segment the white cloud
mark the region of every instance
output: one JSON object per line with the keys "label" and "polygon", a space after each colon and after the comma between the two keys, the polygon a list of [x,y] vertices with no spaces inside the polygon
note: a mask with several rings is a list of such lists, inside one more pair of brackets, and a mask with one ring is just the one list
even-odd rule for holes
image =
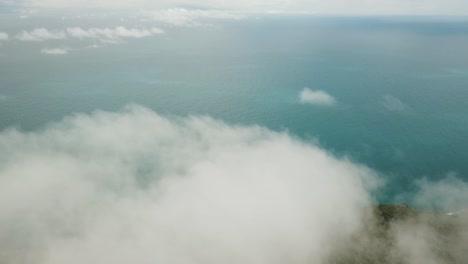
{"label": "white cloud", "polygon": [[45,48],[41,50],[41,53],[48,55],[64,55],[68,53],[68,49],[66,48]]}
{"label": "white cloud", "polygon": [[9,36],[8,34],[4,32],[0,32],[0,41],[4,41],[9,40]]}
{"label": "white cloud", "polygon": [[388,95],[384,95],[383,98],[382,104],[387,110],[392,111],[403,111],[407,109],[408,107],[398,98],[392,95],[386,94]]}
{"label": "white cloud", "polygon": [[98,39],[104,42],[114,41],[118,41],[122,38],[143,38],[165,33],[162,29],[156,27],[148,29],[127,28],[120,26],[115,28],[91,28],[86,30],[79,27],[68,28],[66,29],[67,35],[73,38],[86,39],[86,38],[93,39]]}
{"label": "white cloud", "polygon": [[468,242],[468,227],[466,215],[454,217],[439,215],[439,218],[434,218],[434,214],[429,213],[426,215],[422,215],[419,219],[399,222],[392,226],[392,234],[395,238],[395,242],[393,246],[394,255],[400,255],[405,261],[404,263],[418,264],[419,263],[443,264],[458,263],[464,263],[467,257],[466,246]]}
{"label": "white cloud", "polygon": [[299,93],[299,101],[303,104],[309,104],[326,106],[330,106],[336,104],[336,99],[324,91],[320,90],[312,90],[306,87]]}
{"label": "white cloud", "polygon": [[37,13],[37,10],[29,9],[21,9],[19,12],[19,17],[22,19],[26,19],[33,15]]}
{"label": "white cloud", "polygon": [[16,35],[16,39],[21,41],[42,42],[50,40],[61,40],[69,38],[88,39],[97,39],[103,42],[110,43],[118,42],[124,38],[143,38],[166,33],[161,29],[156,27],[145,29],[147,28],[127,28],[122,26],[118,26],[114,28],[96,28],[84,29],[77,27],[68,28],[65,30],[55,30],[55,31],[44,28],[38,28],[31,31],[22,31]]}
{"label": "white cloud", "polygon": [[[458,232],[453,237],[439,231],[423,216],[394,222],[384,231],[376,229],[375,222],[367,213],[372,201],[369,192],[380,180],[369,168],[333,156],[312,144],[297,140],[284,133],[279,133],[255,126],[234,126],[206,117],[166,118],[140,106],[132,106],[119,113],[97,112],[90,115],[76,115],[37,131],[26,132],[10,129],[0,133],[0,262],[32,264],[131,263],[175,263],[194,264],[243,263],[247,264],[270,263],[307,264],[343,263],[342,253],[357,251],[350,260],[364,260],[370,263],[443,263],[463,263],[467,256],[464,248],[468,240],[466,219],[462,217],[440,218],[439,229],[446,224],[457,224],[461,229],[444,229]],[[464,197],[458,204],[466,203],[466,184],[454,178],[435,185],[451,187],[426,188],[426,183],[421,183],[422,197],[434,190],[439,194]]]}
{"label": "white cloud", "polygon": [[289,263],[294,264],[323,263],[341,241],[347,241],[362,224],[361,209],[370,205],[369,188],[377,179],[371,170],[346,160],[336,158],[316,146],[295,140],[286,134],[273,132],[259,127],[244,127],[232,126],[204,117],[166,119],[145,108],[133,106],[120,113],[97,112],[91,115],[77,115],[36,132],[3,131],[0,135],[0,256],[2,263],[68,264],[89,263],[208,263]]}
{"label": "white cloud", "polygon": [[[450,173],[440,180],[430,180],[426,178],[416,180],[416,187],[412,194],[406,194],[406,198],[411,199],[414,205],[422,209],[424,213],[419,215],[418,217],[396,222],[391,227],[392,235],[395,239],[392,251],[401,256],[405,259],[406,263],[442,263],[446,264],[453,263],[464,263],[468,256],[466,249],[468,242],[468,183],[457,177],[455,173]],[[455,212],[455,214],[448,213]]]}
{"label": "white cloud", "polygon": [[49,31],[48,29],[42,28],[38,28],[31,31],[23,31],[17,34],[16,37],[18,40],[25,41],[37,42],[41,42],[49,40],[56,40],[65,39],[66,37],[65,33],[62,31]]}
{"label": "white cloud", "polygon": [[443,179],[436,181],[431,181],[427,179],[422,179],[416,182],[418,189],[417,194],[414,198],[414,204],[424,208],[428,208],[432,210],[443,210],[454,211],[464,209],[468,209],[468,183],[456,177],[455,173],[450,173]]}
{"label": "white cloud", "polygon": [[143,15],[148,18],[157,21],[177,26],[194,26],[204,24],[200,21],[207,19],[228,20],[237,20],[244,19],[246,16],[239,13],[229,12],[230,11],[213,10],[191,10],[180,8],[175,8],[171,9],[154,11],[147,11],[143,12]]}

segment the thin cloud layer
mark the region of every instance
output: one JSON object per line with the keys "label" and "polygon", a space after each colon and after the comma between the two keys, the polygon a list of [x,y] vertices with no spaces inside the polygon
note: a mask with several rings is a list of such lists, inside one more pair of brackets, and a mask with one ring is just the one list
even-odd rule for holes
{"label": "thin cloud layer", "polygon": [[388,94],[383,96],[382,104],[387,110],[392,111],[403,111],[407,109],[408,108],[406,104],[405,104],[398,98],[392,95],[391,95]]}
{"label": "thin cloud layer", "polygon": [[19,17],[22,19],[26,19],[30,17],[31,16],[35,15],[37,12],[37,10],[25,8],[26,9],[23,9],[19,10]]}
{"label": "thin cloud layer", "polygon": [[43,54],[50,55],[56,55],[54,56],[60,55],[64,55],[68,53],[68,49],[64,48],[45,48],[41,50],[42,55]]}
{"label": "thin cloud layer", "polygon": [[346,160],[338,159],[315,146],[298,141],[282,133],[277,133],[258,127],[244,127],[232,126],[207,118],[166,119],[145,108],[133,106],[120,113],[97,112],[92,115],[77,115],[37,132],[23,132],[8,130],[0,134],[0,255],[3,263],[115,263],[253,263],[323,263],[341,241],[346,241],[362,225],[362,209],[370,205],[369,188],[378,180],[371,170]]}
{"label": "thin cloud layer", "polygon": [[246,18],[246,16],[241,14],[227,11],[215,10],[201,10],[199,9],[191,10],[180,8],[175,8],[171,9],[152,11],[147,11],[143,12],[143,16],[149,19],[160,22],[176,26],[194,26],[203,25],[203,21],[208,19],[223,20],[240,20]]}
{"label": "thin cloud layer", "polygon": [[52,31],[45,28],[40,28],[29,31],[22,31],[16,35],[16,39],[22,41],[43,42],[49,40],[60,40],[72,38],[83,39],[96,39],[105,42],[116,42],[125,38],[143,38],[165,33],[161,28],[152,28],[148,29],[142,28],[128,28],[121,26],[113,28],[97,28],[83,29],[79,27],[68,28],[65,30]]}
{"label": "thin cloud layer", "polygon": [[336,99],[324,91],[320,90],[312,90],[306,87],[299,93],[299,99],[300,103],[305,104],[310,104],[322,106],[331,106],[336,104]]}
{"label": "thin cloud layer", "polygon": [[421,207],[433,210],[449,210],[454,211],[468,209],[468,183],[456,177],[456,174],[450,173],[444,179],[437,181],[431,181],[427,179],[422,179],[417,182],[418,194],[414,199],[413,203]]}
{"label": "thin cloud layer", "polygon": [[165,33],[162,29],[158,28],[143,29],[131,28],[128,29],[119,25],[118,27],[114,28],[97,28],[83,29],[79,27],[67,28],[66,31],[68,36],[72,38],[85,39],[96,39],[100,40],[104,42],[115,41],[124,38],[143,38]]}
{"label": "thin cloud layer", "polygon": [[376,1],[362,0],[351,0],[347,1],[337,0],[294,0],[290,1],[278,0],[258,0],[254,1],[244,0],[229,0],[225,1],[205,0],[185,0],[180,1],[168,0],[162,0],[158,1],[150,0],[103,0],[99,1],[87,0],[19,0],[17,1],[11,1],[10,5],[16,5],[35,8],[84,8],[125,9],[138,8],[165,9],[179,7],[196,7],[204,9],[231,10],[250,12],[277,12],[282,13],[286,12],[295,13],[339,14],[350,15],[362,14],[399,15],[464,15],[468,14],[468,3],[464,0],[417,0],[413,1],[401,0],[380,0]]}

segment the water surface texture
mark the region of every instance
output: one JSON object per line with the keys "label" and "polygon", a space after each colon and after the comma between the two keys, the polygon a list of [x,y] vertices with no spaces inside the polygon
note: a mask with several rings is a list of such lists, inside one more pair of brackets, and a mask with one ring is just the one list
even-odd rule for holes
{"label": "water surface texture", "polygon": [[[64,56],[47,56],[38,52],[47,45],[38,43],[36,49],[31,49],[28,43],[5,43],[0,48],[0,128],[17,127],[23,130],[35,130],[71,114],[99,109],[116,111],[130,103],[140,104],[166,115],[207,115],[235,124],[256,124],[280,131],[286,131],[307,141],[318,141],[321,146],[340,156],[346,155],[386,175],[389,183],[381,199],[392,199],[394,194],[411,190],[414,179],[423,178],[438,179],[452,173],[467,181],[468,176],[468,21],[463,19],[393,17],[389,18],[340,18],[305,16],[264,16],[244,21],[231,21],[215,26],[170,28],[164,36],[134,40],[99,48],[76,49]],[[75,25],[73,20],[61,22],[38,18],[34,21],[7,24],[9,17],[2,17],[0,29],[13,34],[21,29],[41,26],[58,29]],[[304,87],[324,91],[336,99],[336,104],[330,105],[300,104],[299,93]],[[72,41],[64,40],[55,44],[74,48]]]}

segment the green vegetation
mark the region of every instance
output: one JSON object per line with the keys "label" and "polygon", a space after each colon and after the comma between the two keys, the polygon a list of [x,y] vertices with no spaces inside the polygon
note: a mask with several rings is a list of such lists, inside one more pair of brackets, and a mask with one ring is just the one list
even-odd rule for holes
{"label": "green vegetation", "polygon": [[411,218],[414,218],[418,216],[418,211],[409,207],[406,205],[402,205],[398,204],[398,205],[381,204],[377,205],[373,209],[373,213],[375,217],[379,224],[386,227],[390,224],[395,221],[399,221]]}
{"label": "green vegetation", "polygon": [[336,264],[369,264],[373,263],[380,264],[433,263],[464,263],[464,236],[466,239],[466,217],[462,215],[451,216],[440,213],[419,211],[404,205],[393,205],[381,204],[373,207],[364,227],[348,241],[343,242],[341,249],[331,257],[329,263]]}

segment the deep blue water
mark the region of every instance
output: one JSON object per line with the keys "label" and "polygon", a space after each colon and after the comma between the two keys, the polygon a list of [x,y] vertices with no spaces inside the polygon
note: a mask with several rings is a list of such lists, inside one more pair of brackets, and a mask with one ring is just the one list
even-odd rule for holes
{"label": "deep blue water", "polygon": [[[98,49],[75,50],[64,56],[44,56],[38,51],[47,44],[35,44],[12,41],[0,46],[0,94],[4,98],[0,103],[0,129],[15,126],[25,130],[32,130],[75,112],[90,112],[96,109],[118,110],[129,103],[138,103],[162,113],[171,115],[204,114],[236,124],[260,124],[275,130],[285,130],[306,140],[318,139],[322,146],[340,156],[346,155],[389,176],[389,185],[381,199],[390,199],[395,193],[411,190],[413,180],[422,177],[437,179],[452,171],[468,181],[468,20],[459,18],[358,18],[292,17],[260,17],[260,18],[224,23],[220,27],[182,28],[168,28],[165,36],[131,41]],[[324,90],[336,98],[338,104],[329,108],[298,103],[298,93],[304,87]],[[64,27],[53,20],[21,21],[13,24],[9,17],[1,17],[0,31],[15,32],[21,29],[40,26],[58,28]],[[75,46],[76,42],[66,41],[55,45]],[[88,21],[86,26],[95,26],[102,21]],[[77,26],[78,21],[69,21],[67,26]]]}

